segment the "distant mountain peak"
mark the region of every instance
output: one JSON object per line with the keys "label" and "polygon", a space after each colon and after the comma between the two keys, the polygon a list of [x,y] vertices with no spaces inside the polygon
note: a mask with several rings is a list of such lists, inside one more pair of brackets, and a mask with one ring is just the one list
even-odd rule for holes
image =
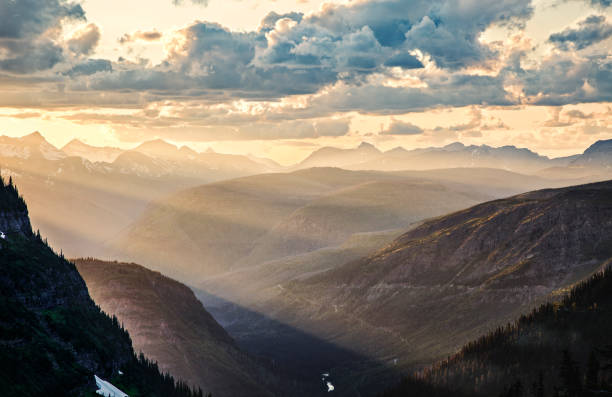
{"label": "distant mountain peak", "polygon": [[40,143],[47,142],[43,135],[38,131],[35,131],[31,133],[22,137],[21,140],[32,143]]}
{"label": "distant mountain peak", "polygon": [[176,145],[171,144],[160,138],[152,140],[146,141],[140,144],[136,149],[151,148],[162,148],[173,149],[177,149]]}
{"label": "distant mountain peak", "polygon": [[179,151],[182,153],[184,153],[190,155],[197,155],[198,153],[190,147],[185,145],[184,145],[180,147]]}
{"label": "distant mountain peak", "polygon": [[442,148],[449,151],[464,150],[466,147],[463,143],[459,142],[454,142],[452,143],[447,145]]}
{"label": "distant mountain peak", "polygon": [[610,152],[612,155],[612,139],[607,139],[609,140],[599,140],[594,143],[588,148],[585,150],[584,154],[587,154],[603,152]]}
{"label": "distant mountain peak", "polygon": [[216,154],[216,152],[212,147],[208,147],[204,153],[209,154]]}
{"label": "distant mountain peak", "polygon": [[64,150],[65,148],[74,147],[82,147],[91,146],[76,138],[74,138],[64,145],[61,149]]}
{"label": "distant mountain peak", "polygon": [[373,144],[363,141],[362,141],[358,147],[358,149],[375,149],[377,150],[375,146]]}
{"label": "distant mountain peak", "polygon": [[408,150],[401,146],[398,146],[385,152],[386,153],[407,153],[408,151]]}

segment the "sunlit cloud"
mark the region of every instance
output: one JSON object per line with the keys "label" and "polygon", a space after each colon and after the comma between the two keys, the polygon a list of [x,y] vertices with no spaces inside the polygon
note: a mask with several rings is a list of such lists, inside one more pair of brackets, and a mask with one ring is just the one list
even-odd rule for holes
{"label": "sunlit cloud", "polygon": [[[566,133],[577,149],[588,145],[587,140],[609,133],[609,117],[580,109],[612,101],[609,6],[603,1],[558,2],[552,7],[526,1],[457,2],[445,1],[386,1],[333,2],[305,11],[304,4],[281,2],[282,12],[272,12],[246,29],[227,28],[223,20],[206,20],[205,14],[195,15],[176,26],[140,25],[137,17],[133,28],[106,35],[108,25],[88,18],[87,5],[58,0],[25,10],[16,2],[0,0],[4,11],[0,17],[0,106],[15,111],[12,123],[23,134],[39,114],[44,125],[73,125],[75,132],[109,130],[118,145],[159,137],[192,142],[272,141],[309,139],[351,146],[361,136],[379,136],[384,145],[416,145],[459,139],[479,143],[501,142],[501,138],[547,151],[540,136],[554,127],[559,137]],[[494,108],[523,112],[530,125],[517,128],[502,117],[493,117]],[[529,23],[542,19],[542,14],[552,13],[564,23],[540,34]],[[440,109],[472,109],[444,114],[445,122],[430,126],[428,119]],[[59,135],[46,132],[53,141],[67,142],[71,128]],[[195,5],[191,1],[178,4],[166,4],[179,12]],[[537,119],[530,118],[528,109],[542,107]],[[214,9],[217,5],[198,1],[201,10]],[[417,113],[425,116],[424,123],[411,120]],[[581,6],[582,16],[566,16]],[[580,119],[579,113],[599,115]]]}

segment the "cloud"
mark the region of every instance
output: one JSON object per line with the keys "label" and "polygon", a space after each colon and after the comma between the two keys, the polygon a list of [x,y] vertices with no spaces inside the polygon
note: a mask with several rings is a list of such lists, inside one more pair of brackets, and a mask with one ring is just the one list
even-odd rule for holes
{"label": "cloud", "polygon": [[564,113],[569,117],[572,118],[582,119],[584,120],[593,118],[593,114],[586,114],[580,110],[574,109],[575,110],[570,110]]}
{"label": "cloud", "polygon": [[564,55],[557,55],[545,60],[536,68],[522,71],[521,80],[524,86],[523,94],[527,96],[526,101],[531,104],[553,106],[581,103],[604,102],[612,101],[612,60],[605,56],[593,56],[582,58],[577,58]]}
{"label": "cloud", "polygon": [[0,38],[10,38],[14,39],[31,38],[39,36],[49,29],[57,27],[60,21],[66,18],[71,19],[84,19],[85,15],[83,10],[79,4],[60,0],[21,0],[17,1],[7,0],[1,0],[0,5]]}
{"label": "cloud", "polygon": [[[553,109],[552,118],[550,119],[545,121],[542,125],[545,127],[551,127],[555,128],[564,127],[570,126],[574,124],[574,122],[570,120],[561,120],[560,115],[561,117],[561,109],[559,108],[555,108]],[[566,115],[570,116],[569,115],[570,112],[566,112]],[[576,112],[580,112],[578,111],[576,110]]]}
{"label": "cloud", "polygon": [[88,76],[100,72],[112,72],[112,64],[110,61],[103,59],[89,59],[72,67],[66,74],[72,76],[80,76],[84,75]]}
{"label": "cloud", "polygon": [[497,77],[470,75],[458,73],[428,76],[426,86],[416,87],[395,87],[380,85],[375,83],[355,85],[339,84],[312,100],[310,105],[317,109],[327,109],[335,112],[356,111],[364,113],[381,114],[394,114],[425,110],[431,108],[447,106],[489,105],[498,106],[506,106],[516,104],[513,100],[509,99],[505,89],[503,79]]}
{"label": "cloud", "polygon": [[412,1],[383,0],[374,2],[361,2],[349,5],[326,5],[321,12],[305,16],[299,13],[285,14],[270,13],[262,22],[259,32],[265,34],[265,41],[260,36],[256,48],[256,57],[253,64],[261,68],[280,67],[297,70],[312,76],[316,68],[325,75],[324,81],[328,81],[330,75],[335,75],[334,80],[363,81],[364,75],[384,72],[385,67],[400,67],[406,69],[422,68],[423,64],[410,52],[418,50],[431,56],[439,67],[456,70],[464,68],[495,58],[497,53],[479,40],[480,34],[491,25],[518,23],[528,18],[532,12],[529,0],[509,1],[462,2],[437,0],[431,1],[420,0]]}
{"label": "cloud", "polygon": [[283,14],[279,14],[275,12],[271,12],[265,16],[263,20],[262,20],[258,29],[261,32],[267,32],[273,30],[278,20],[285,19],[289,19],[294,21],[298,23],[302,21],[303,17],[303,13],[296,12],[292,12]]}
{"label": "cloud", "polygon": [[491,25],[500,24],[522,23],[532,15],[532,9],[529,0],[512,1],[508,0],[497,1],[489,0],[477,2],[468,2],[433,0],[400,1],[386,0],[388,1],[362,2],[352,5],[328,6],[320,13],[304,18],[299,27],[315,27],[320,31],[326,31],[331,38],[337,38],[367,26],[372,30],[376,39],[383,47],[408,52],[418,49],[432,57],[438,66],[455,70],[470,66],[495,56],[494,51],[480,42],[479,35]]}
{"label": "cloud", "polygon": [[399,121],[394,119],[386,130],[382,131],[380,135],[416,135],[421,134],[425,131],[423,129],[411,123]]}
{"label": "cloud", "polygon": [[607,39],[612,36],[612,24],[607,23],[605,17],[600,15],[591,15],[584,20],[578,23],[578,28],[574,29],[568,28],[559,33],[551,34],[548,41],[563,51],[567,51],[572,49],[581,50]]}
{"label": "cloud", "polygon": [[612,6],[612,0],[587,0],[589,1],[591,5],[602,8],[606,8]]}
{"label": "cloud", "polygon": [[121,44],[124,44],[137,41],[141,41],[150,42],[159,41],[163,37],[162,33],[156,30],[146,31],[141,31],[139,30],[131,34],[125,34],[117,41]]}
{"label": "cloud", "polygon": [[[495,56],[494,52],[478,40],[479,34],[492,24],[504,24],[525,19],[531,12],[528,0],[509,1],[485,0],[486,4],[440,0],[419,0],[413,1],[384,0],[346,5],[326,5],[320,12],[306,16],[301,13],[267,14],[256,32],[233,32],[215,23],[197,22],[177,32],[167,47],[168,56],[159,66],[123,65],[112,68],[112,73],[98,74],[87,81],[68,81],[67,89],[109,91],[113,90],[154,91],[158,95],[207,96],[212,100],[242,98],[274,100],[288,95],[311,94],[342,80],[351,84],[364,84],[371,75],[389,73],[388,68],[419,69],[424,65],[412,53],[415,49],[430,54],[438,65],[455,70]],[[82,54],[90,54],[95,46],[97,30],[93,27],[71,41],[69,47]],[[159,39],[160,32],[137,32],[121,37],[120,42]],[[47,53],[47,65],[41,60],[36,68],[47,68],[61,61],[61,47],[53,58]],[[443,49],[443,41],[451,38],[462,42],[450,42]],[[69,76],[86,76],[76,69]]]}
{"label": "cloud", "polygon": [[96,48],[100,40],[101,35],[98,26],[94,24],[90,24],[85,27],[75,32],[67,42],[69,49],[74,53],[78,55],[90,55]]}
{"label": "cloud", "polygon": [[[189,0],[192,4],[197,5],[205,6],[205,8],[208,4],[208,0]],[[172,2],[175,6],[179,6],[184,4],[185,2],[185,0],[172,0]]]}
{"label": "cloud", "polygon": [[408,53],[400,52],[390,57],[385,61],[384,66],[391,67],[400,67],[404,69],[416,69],[424,67],[424,66],[420,60],[414,56]]}
{"label": "cloud", "polygon": [[[162,136],[187,138],[191,140],[309,138],[347,135],[352,112],[391,116],[437,108],[475,106],[556,105],[612,101],[612,62],[607,55],[573,51],[536,52],[532,43],[488,42],[483,35],[491,26],[507,26],[514,32],[532,13],[531,0],[392,0],[358,1],[324,5],[320,11],[306,15],[299,13],[269,13],[254,32],[237,32],[212,22],[198,21],[172,32],[134,30],[118,39],[120,43],[163,41],[166,57],[160,62],[92,59],[101,31],[91,23],[64,41],[61,29],[66,19],[84,20],[83,10],[75,3],[59,0],[22,0],[30,8],[21,10],[20,1],[0,0],[0,23],[0,44],[0,105],[37,107],[72,106],[142,109],[131,115],[90,112],[68,116],[73,122],[107,124],[130,133],[146,131]],[[509,128],[500,121],[475,111],[469,121],[424,132],[413,124],[394,120],[383,135],[397,135],[476,136],[483,131]],[[552,36],[549,42],[572,49],[585,48],[608,35],[609,25],[603,17],[592,16]],[[6,15],[24,19],[28,23],[15,23]],[[557,123],[576,117],[566,112]]]}

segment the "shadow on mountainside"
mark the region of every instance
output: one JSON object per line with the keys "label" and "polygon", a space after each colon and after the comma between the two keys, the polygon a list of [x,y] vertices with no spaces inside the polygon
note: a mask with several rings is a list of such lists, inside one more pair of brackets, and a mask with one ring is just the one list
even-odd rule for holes
{"label": "shadow on mountainside", "polygon": [[311,396],[329,395],[327,381],[331,382],[334,387],[333,394],[337,396],[369,396],[378,394],[386,388],[400,381],[402,374],[397,368],[336,345],[276,320],[200,289],[192,288],[205,307],[235,340],[240,347],[261,360],[283,378],[292,395]]}

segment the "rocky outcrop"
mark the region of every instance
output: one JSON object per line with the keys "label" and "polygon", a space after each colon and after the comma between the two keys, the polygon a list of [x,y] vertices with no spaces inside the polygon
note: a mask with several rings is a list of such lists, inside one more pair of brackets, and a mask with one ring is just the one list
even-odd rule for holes
{"label": "rocky outcrop", "polygon": [[0,209],[0,231],[6,234],[18,233],[24,236],[31,235],[32,229],[29,218],[27,212],[23,211]]}

